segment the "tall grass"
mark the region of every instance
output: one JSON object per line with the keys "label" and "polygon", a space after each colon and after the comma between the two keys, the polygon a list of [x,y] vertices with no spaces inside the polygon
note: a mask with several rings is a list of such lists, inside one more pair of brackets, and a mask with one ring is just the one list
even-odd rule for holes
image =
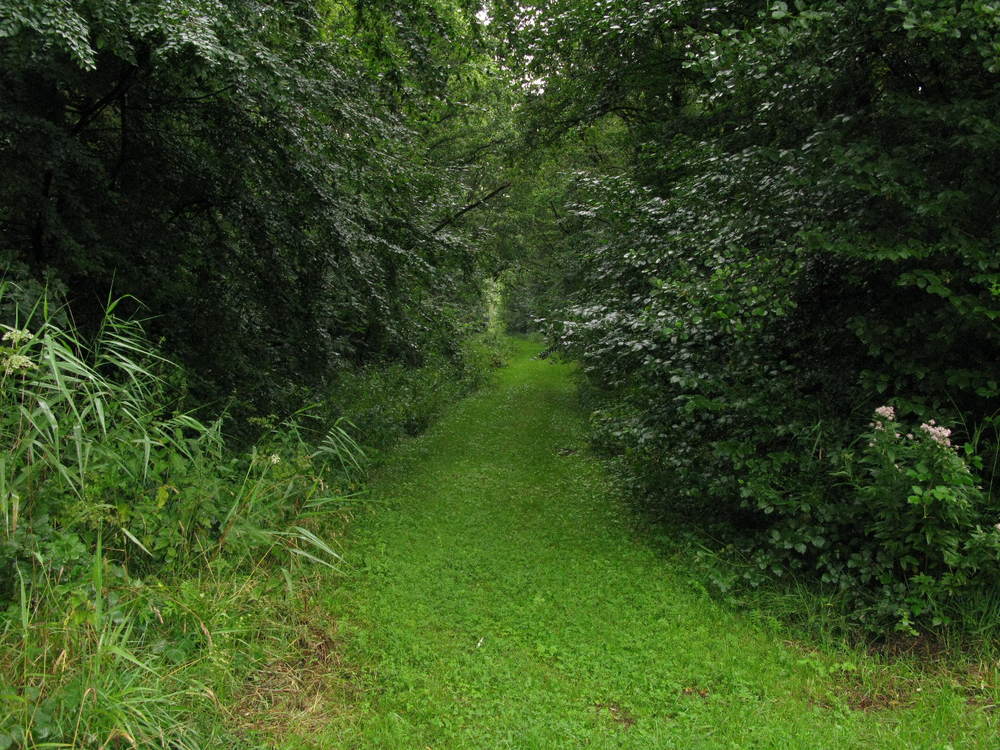
{"label": "tall grass", "polygon": [[302,565],[338,568],[344,560],[317,523],[318,515],[348,501],[364,470],[364,455],[343,421],[330,426],[318,447],[309,444],[296,420],[286,421],[264,435],[259,446],[243,456],[227,453],[220,421],[205,422],[177,410],[180,371],[152,348],[138,323],[117,318],[113,302],[93,338],[60,321],[67,316],[43,300],[0,327],[0,679],[0,748],[83,747],[159,747],[176,749],[220,746],[219,722],[204,718],[218,713],[216,692],[208,685],[227,673],[238,682],[238,654],[267,651],[270,622],[253,604],[276,571],[290,583],[302,577]]}
{"label": "tall grass", "polygon": [[33,290],[0,283],[0,750],[69,747],[198,749],[253,746],[238,706],[249,705],[250,676],[281,660],[293,664],[319,624],[310,620],[311,601],[320,587],[350,566],[335,542],[352,507],[363,500],[366,468],[402,436],[418,432],[449,403],[478,384],[499,361],[496,347],[483,337],[463,343],[461,357],[412,370],[394,366],[344,373],[338,391],[288,417],[258,418],[259,439],[240,453],[226,446],[222,420],[204,420],[180,408],[185,374],[152,347],[139,323],[116,316],[120,302],[109,302],[103,322],[87,337],[73,326],[67,311]]}

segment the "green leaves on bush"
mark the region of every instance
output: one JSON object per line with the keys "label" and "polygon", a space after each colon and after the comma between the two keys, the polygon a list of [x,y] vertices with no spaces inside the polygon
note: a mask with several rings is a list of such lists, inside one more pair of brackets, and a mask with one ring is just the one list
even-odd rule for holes
{"label": "green leaves on bush", "polygon": [[[564,302],[538,295],[551,337],[580,361],[599,397],[593,423],[596,442],[621,454],[633,485],[663,506],[730,523],[726,537],[752,560],[751,579],[808,570],[840,592],[869,628],[928,626],[976,607],[976,593],[997,585],[990,516],[996,509],[997,436],[986,428],[998,408],[1000,258],[994,217],[1000,208],[995,164],[1000,160],[995,13],[925,0],[891,4],[869,1],[766,4],[639,3],[623,0],[598,5],[560,0],[554,20],[536,24],[529,11],[511,13],[511,35],[532,55],[525,68],[546,86],[530,99],[537,131],[548,140],[566,132],[590,142],[594,154],[572,160],[560,203],[565,234],[549,254],[548,287],[567,289]],[[889,486],[888,444],[854,464],[846,486],[838,456],[850,451],[872,408],[891,396],[906,418],[962,424],[953,441],[969,454],[917,455],[937,448],[924,437],[892,448],[907,488]]]}

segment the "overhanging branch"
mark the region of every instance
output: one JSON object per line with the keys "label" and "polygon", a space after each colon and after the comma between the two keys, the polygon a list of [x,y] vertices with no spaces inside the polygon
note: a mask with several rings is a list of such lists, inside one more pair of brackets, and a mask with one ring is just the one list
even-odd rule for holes
{"label": "overhanging branch", "polygon": [[475,209],[487,202],[510,187],[513,184],[509,182],[498,187],[483,197],[467,205],[450,217],[439,223],[430,233],[435,234],[447,226],[453,223],[466,213]]}

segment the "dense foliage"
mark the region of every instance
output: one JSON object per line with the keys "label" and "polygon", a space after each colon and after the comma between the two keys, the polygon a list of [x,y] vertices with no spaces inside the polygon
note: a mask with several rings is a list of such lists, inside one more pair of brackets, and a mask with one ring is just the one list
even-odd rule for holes
{"label": "dense foliage", "polygon": [[452,219],[478,191],[483,157],[474,150],[488,137],[470,124],[485,116],[472,105],[491,95],[489,59],[477,51],[475,4],[429,0],[405,4],[367,3],[82,0],[75,2],[0,2],[0,171],[0,249],[27,266],[34,278],[53,271],[69,286],[74,314],[84,330],[94,330],[109,292],[138,298],[169,351],[181,356],[201,397],[235,395],[244,411],[293,410],[307,389],[323,387],[344,366],[391,359],[418,365],[429,350],[455,355],[454,342],[481,287],[471,247]]}
{"label": "dense foliage", "polygon": [[555,344],[580,361],[595,393],[592,439],[621,458],[629,482],[657,508],[715,520],[743,580],[803,575],[833,591],[871,631],[911,631],[994,610],[1000,574],[1000,229],[1000,9],[988,2],[829,0],[762,3],[616,0],[406,0],[0,0],[0,433],[0,646],[0,676],[18,689],[0,692],[0,749],[43,745],[213,747],[227,731],[192,707],[214,693],[197,675],[226,673],[230,693],[269,655],[257,601],[283,612],[275,591],[302,606],[303,565],[335,566],[339,555],[322,534],[356,497],[362,460],[419,431],[501,360],[495,337],[469,337],[500,311],[511,330],[546,329]]}
{"label": "dense foliage", "polygon": [[[593,421],[598,441],[623,453],[636,482],[668,506],[735,521],[734,545],[753,560],[747,577],[812,570],[841,593],[871,627],[929,625],[987,603],[998,578],[1000,500],[996,492],[1000,277],[997,243],[1000,77],[1000,17],[990,4],[877,1],[772,3],[768,9],[737,3],[556,2],[540,3],[511,21],[512,40],[532,55],[525,76],[545,83],[531,99],[535,138],[543,141],[615,120],[627,126],[629,137],[613,147],[628,163],[610,168],[577,162],[563,202],[578,224],[559,251],[587,269],[568,304],[548,306],[551,330],[608,397]],[[872,416],[880,406],[894,406],[892,420]]]}
{"label": "dense foliage", "polygon": [[[373,367],[344,376],[333,395],[285,420],[255,419],[261,436],[251,450],[239,453],[226,444],[221,420],[206,423],[181,410],[180,369],[154,350],[137,324],[117,317],[113,303],[93,337],[85,337],[66,319],[66,308],[48,304],[40,288],[6,286],[0,295],[0,309],[36,302],[15,326],[0,326],[0,393],[2,397],[0,472],[0,663],[0,682],[18,687],[0,695],[0,747],[36,747],[50,741],[97,747],[119,732],[139,746],[206,748],[219,719],[206,708],[203,680],[221,690],[242,682],[257,660],[268,658],[269,639],[288,629],[279,615],[268,621],[259,613],[231,621],[235,611],[251,612],[280,575],[289,587],[309,587],[310,567],[342,568],[341,555],[329,538],[338,532],[338,518],[361,498],[366,467],[402,436],[422,430],[447,404],[477,385],[494,364],[495,351],[488,340],[465,341],[459,363],[442,358],[418,368]],[[88,692],[102,696],[97,705],[88,704]],[[216,658],[228,665],[213,674]]]}
{"label": "dense foliage", "polygon": [[347,510],[362,500],[361,471],[406,435],[418,434],[450,403],[480,383],[498,360],[497,341],[483,334],[491,260],[476,249],[477,223],[507,187],[494,168],[514,91],[487,51],[473,3],[461,0],[240,2],[225,0],[0,0],[0,398],[4,405],[0,434],[0,746],[248,747],[219,709],[267,660],[301,648],[295,628],[319,572],[341,562],[332,541]]}

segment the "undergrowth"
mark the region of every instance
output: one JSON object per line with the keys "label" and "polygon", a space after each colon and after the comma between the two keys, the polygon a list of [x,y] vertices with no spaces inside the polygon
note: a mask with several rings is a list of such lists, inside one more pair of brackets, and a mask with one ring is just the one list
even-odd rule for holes
{"label": "undergrowth", "polygon": [[177,367],[156,352],[137,322],[117,318],[112,301],[97,335],[87,341],[46,295],[8,286],[0,290],[0,309],[6,313],[0,350],[1,445],[0,463],[0,748],[80,747],[205,748],[253,746],[238,713],[251,675],[273,660],[306,647],[301,636],[311,588],[349,569],[336,543],[354,504],[365,501],[364,480],[373,460],[404,435],[420,431],[454,398],[482,382],[497,356],[488,336],[465,344],[461,357],[408,371],[389,367],[348,374],[335,394],[290,416],[258,419],[259,439],[248,451],[235,452],[227,446],[222,419],[208,422],[180,409],[184,377]]}
{"label": "undergrowth", "polygon": [[[848,644],[888,656],[911,655],[929,665],[937,664],[960,669],[962,664],[995,664],[997,657],[996,641],[1000,619],[1000,595],[988,587],[962,591],[968,579],[948,576],[949,566],[942,564],[938,580],[955,589],[936,601],[927,590],[913,593],[911,603],[919,606],[921,593],[940,616],[935,622],[926,616],[917,626],[908,621],[899,627],[878,627],[885,619],[865,620],[856,588],[830,580],[821,580],[810,570],[795,566],[775,569],[744,542],[748,534],[753,534],[753,518],[723,507],[710,516],[679,503],[663,502],[667,487],[651,485],[649,476],[636,476],[632,455],[610,452],[607,444],[596,443],[606,466],[629,497],[630,504],[645,535],[660,547],[664,556],[683,559],[690,572],[690,584],[738,611],[752,610],[799,631],[805,640],[829,646]],[[950,517],[919,509],[919,520],[957,545],[963,538],[946,527]],[[878,521],[891,510],[899,511],[899,504],[881,503],[872,498],[864,511]],[[975,572],[990,571],[996,560],[986,555],[981,563],[962,558],[951,566],[958,571],[966,564]],[[921,445],[910,450],[927,452],[943,463],[962,465],[960,460],[932,445]],[[881,435],[864,451],[873,461],[886,459],[877,444],[891,436]],[[893,523],[886,531],[900,537],[913,533],[915,523]],[[992,545],[995,530],[972,527],[973,538]],[[940,545],[921,556],[921,563],[928,567],[936,554],[944,556]],[[589,409],[600,403],[599,396],[585,390],[584,407]],[[880,558],[891,569],[893,547],[887,544]],[[860,491],[873,491],[863,479],[856,479]],[[891,581],[891,570],[884,574],[885,581]],[[921,537],[935,541],[934,533]],[[917,504],[906,503],[903,512]],[[903,471],[891,463],[894,473]]]}

